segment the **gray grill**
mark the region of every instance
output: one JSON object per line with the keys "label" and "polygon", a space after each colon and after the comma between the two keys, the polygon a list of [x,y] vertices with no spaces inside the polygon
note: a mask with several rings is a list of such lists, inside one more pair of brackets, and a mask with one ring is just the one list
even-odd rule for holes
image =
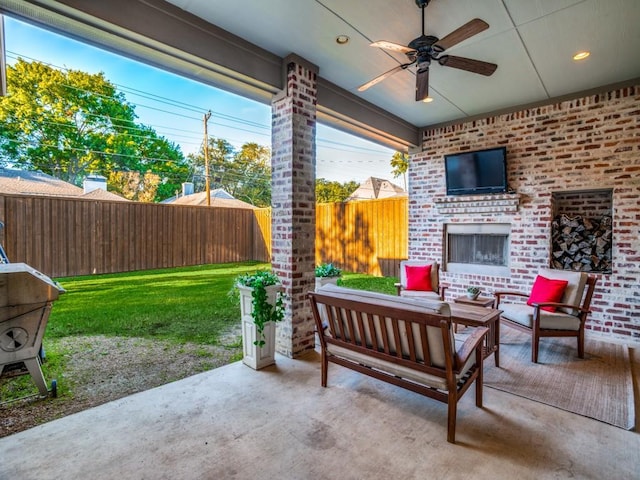
{"label": "gray grill", "polygon": [[24,263],[0,264],[0,374],[4,370],[5,366],[23,362],[43,397],[49,394],[40,363],[40,349],[51,309],[53,303],[64,290],[47,276]]}

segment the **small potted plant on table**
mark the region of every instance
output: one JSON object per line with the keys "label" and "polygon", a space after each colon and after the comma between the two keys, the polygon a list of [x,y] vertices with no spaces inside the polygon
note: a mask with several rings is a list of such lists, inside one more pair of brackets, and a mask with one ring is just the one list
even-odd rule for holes
{"label": "small potted plant on table", "polygon": [[233,290],[239,291],[241,314],[243,349],[243,362],[256,370],[275,363],[275,352],[276,322],[282,321],[284,317],[284,303],[283,288],[277,275],[271,271],[259,271],[252,274],[246,274],[237,276]]}
{"label": "small potted plant on table", "polygon": [[479,295],[481,291],[479,287],[474,286],[471,286],[467,287],[466,292],[467,297],[471,300],[476,300]]}
{"label": "small potted plant on table", "polygon": [[337,284],[341,276],[342,271],[331,263],[323,263],[315,267],[315,278],[316,276],[315,289],[316,291],[323,286],[330,283]]}

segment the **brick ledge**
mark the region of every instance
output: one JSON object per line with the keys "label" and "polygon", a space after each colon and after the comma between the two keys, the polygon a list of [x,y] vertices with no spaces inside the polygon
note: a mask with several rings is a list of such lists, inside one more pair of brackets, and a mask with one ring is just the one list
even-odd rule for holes
{"label": "brick ledge", "polygon": [[440,214],[457,214],[480,213],[517,213],[521,196],[518,194],[492,194],[490,195],[446,196],[434,198],[434,204]]}

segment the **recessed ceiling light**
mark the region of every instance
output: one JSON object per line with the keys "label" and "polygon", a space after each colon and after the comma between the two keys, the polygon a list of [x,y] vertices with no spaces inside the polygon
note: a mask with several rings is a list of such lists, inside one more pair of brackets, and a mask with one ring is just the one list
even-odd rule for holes
{"label": "recessed ceiling light", "polygon": [[429,103],[433,102],[434,99],[432,97],[428,96],[426,97],[422,100],[425,103]]}
{"label": "recessed ceiling light", "polygon": [[580,60],[586,59],[590,54],[590,52],[588,51],[580,51],[573,56],[573,60],[579,61]]}
{"label": "recessed ceiling light", "polygon": [[340,45],[344,45],[348,43],[350,39],[349,36],[345,35],[338,35],[336,38],[336,43],[338,43]]}

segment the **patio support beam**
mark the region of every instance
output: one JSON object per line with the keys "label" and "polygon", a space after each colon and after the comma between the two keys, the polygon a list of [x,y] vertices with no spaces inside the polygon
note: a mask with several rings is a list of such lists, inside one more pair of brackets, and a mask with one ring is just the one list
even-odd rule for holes
{"label": "patio support beam", "polygon": [[[163,0],[120,0],[98,1],[76,0],[0,0],[0,11],[76,38],[139,61],[266,104],[285,87],[280,73],[287,60],[272,53]],[[401,151],[419,144],[419,131],[417,127],[325,79],[318,77],[317,118],[322,123]]]}
{"label": "patio support beam", "polygon": [[286,293],[284,322],[278,325],[276,348],[279,353],[291,357],[295,357],[314,347],[314,323],[309,303],[306,297],[307,292],[314,289],[315,245],[315,195],[317,91],[318,68],[295,55],[284,58],[284,90],[274,97],[272,104],[272,267],[282,281]]}

